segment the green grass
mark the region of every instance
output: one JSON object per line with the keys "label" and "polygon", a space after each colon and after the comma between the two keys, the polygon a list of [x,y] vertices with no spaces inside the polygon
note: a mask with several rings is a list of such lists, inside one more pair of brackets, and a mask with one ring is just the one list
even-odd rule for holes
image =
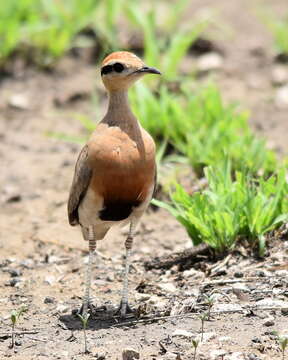
{"label": "green grass", "polygon": [[231,104],[224,105],[220,92],[213,84],[195,92],[185,89],[177,94],[170,92],[164,85],[160,87],[158,94],[152,94],[142,82],[133,90],[130,97],[132,104],[133,110],[143,125],[159,143],[164,140],[169,143],[181,154],[187,157],[195,172],[201,176],[204,166],[215,164],[224,159],[227,153],[231,159],[233,170],[270,173],[274,171],[277,165],[274,153],[266,148],[265,141],[253,134],[248,124],[248,113],[238,110],[236,106]]}
{"label": "green grass", "polygon": [[285,17],[282,19],[277,19],[267,15],[265,21],[272,34],[274,38],[274,42],[276,51],[280,54],[283,54],[288,55],[288,12]]}
{"label": "green grass", "polygon": [[240,171],[235,172],[235,178],[232,177],[231,160],[225,159],[221,165],[205,167],[205,175],[208,181],[208,188],[203,191],[189,195],[179,184],[175,184],[175,188],[171,193],[171,204],[169,204],[154,200],[155,204],[168,210],[186,229],[194,245],[204,242],[208,244],[218,252],[223,252],[234,247],[240,239],[247,239],[252,247],[257,247],[261,256],[265,252],[265,234],[279,226],[288,219],[288,200],[287,195],[288,187],[285,177],[285,171],[281,170],[275,175],[268,178],[260,177],[256,179]]}
{"label": "green grass", "polygon": [[[84,30],[93,30],[97,37],[98,45],[103,50],[98,55],[114,50],[123,49],[119,35],[119,30],[123,25],[123,19],[125,23],[125,31],[131,31],[136,25],[144,34],[145,59],[155,67],[161,63],[163,69],[169,78],[176,76],[179,64],[189,47],[200,33],[206,26],[205,22],[195,24],[187,31],[179,30],[179,20],[189,1],[183,0],[170,4],[167,8],[167,15],[163,24],[159,25],[155,18],[157,11],[153,10],[155,4],[151,1],[147,5],[151,10],[143,16],[143,10],[132,0],[15,0],[9,0],[8,2],[2,1],[0,5],[0,65],[16,52],[40,65],[50,65],[74,46],[82,47],[95,45],[95,40],[80,34]],[[163,59],[165,49],[165,62]]]}
{"label": "green grass", "polygon": [[0,39],[1,43],[0,50],[0,59],[2,62],[14,52],[17,51],[24,53],[33,49],[34,53],[35,61],[47,62],[51,59],[58,58],[71,48],[75,35],[95,20],[97,8],[100,2],[99,0],[63,0],[59,1],[53,0],[10,0],[9,2],[0,2]]}
{"label": "green grass", "polygon": [[[187,30],[185,29],[179,28],[179,15],[184,11],[187,6],[187,1],[183,0],[178,3],[177,2],[170,6],[169,7],[169,12],[166,16],[166,30],[159,28],[157,18],[156,19],[157,11],[150,10],[144,17],[137,4],[130,2],[130,3],[126,10],[127,18],[135,27],[140,29],[144,37],[144,59],[146,63],[160,69],[164,76],[165,80],[173,80],[179,76],[179,67],[184,57],[193,43],[199,36],[209,25],[209,20],[201,21],[195,21]],[[161,32],[161,36],[158,35],[159,31]]]}

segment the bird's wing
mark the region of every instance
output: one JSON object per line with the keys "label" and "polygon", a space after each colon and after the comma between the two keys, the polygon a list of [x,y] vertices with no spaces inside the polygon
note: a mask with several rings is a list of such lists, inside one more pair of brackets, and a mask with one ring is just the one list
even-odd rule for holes
{"label": "bird's wing", "polygon": [[152,199],[156,194],[158,185],[157,182],[157,165],[155,168],[154,182],[154,186],[152,195]]}
{"label": "bird's wing", "polygon": [[88,159],[88,147],[87,145],[83,147],[80,153],[76,163],[74,176],[72,184],[70,191],[68,203],[68,216],[70,225],[75,225],[79,224],[78,208],[87,190],[92,174],[92,170],[88,164],[87,157]]}

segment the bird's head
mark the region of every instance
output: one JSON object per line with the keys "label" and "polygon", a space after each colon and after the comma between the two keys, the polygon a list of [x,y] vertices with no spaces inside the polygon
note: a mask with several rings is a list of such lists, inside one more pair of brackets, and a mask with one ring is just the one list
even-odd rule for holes
{"label": "bird's head", "polygon": [[114,52],[107,56],[103,61],[101,67],[101,76],[104,84],[107,90],[110,91],[127,90],[133,83],[146,74],[162,74],[157,69],[150,67],[146,66],[141,59],[134,54],[129,52],[123,51]]}

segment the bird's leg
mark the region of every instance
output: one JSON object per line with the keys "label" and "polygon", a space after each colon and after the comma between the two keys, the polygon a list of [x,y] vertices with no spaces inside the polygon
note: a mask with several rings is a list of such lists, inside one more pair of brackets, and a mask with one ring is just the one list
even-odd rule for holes
{"label": "bird's leg", "polygon": [[83,303],[82,307],[80,311],[83,315],[87,315],[87,311],[91,306],[90,302],[90,298],[91,278],[92,266],[94,262],[95,253],[96,245],[96,241],[95,239],[93,226],[90,226],[88,232],[89,230],[88,235],[89,255],[88,262],[86,270],[85,286],[85,290]]}
{"label": "bird's leg", "polygon": [[130,263],[130,259],[131,251],[133,243],[134,231],[134,225],[133,221],[131,221],[130,226],[129,233],[127,238],[125,242],[126,256],[125,263],[124,276],[122,293],[122,297],[119,310],[120,310],[120,312],[121,318],[125,318],[127,311],[132,312],[128,304],[128,279]]}

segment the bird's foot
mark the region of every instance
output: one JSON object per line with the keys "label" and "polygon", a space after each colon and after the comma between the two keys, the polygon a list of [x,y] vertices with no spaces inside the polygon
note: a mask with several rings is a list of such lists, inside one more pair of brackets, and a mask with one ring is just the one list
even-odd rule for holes
{"label": "bird's foot", "polygon": [[131,308],[128,303],[125,303],[121,300],[120,304],[115,313],[115,315],[120,315],[121,319],[124,319],[128,317],[128,314],[133,314],[134,312]]}
{"label": "bird's foot", "polygon": [[[90,314],[91,315],[92,315],[96,312],[96,308],[97,309],[95,305],[94,305],[89,302],[87,305],[86,312]],[[73,315],[82,315],[83,317],[84,313],[84,309],[85,307],[83,303],[80,308],[81,309],[73,309],[72,312]]]}

